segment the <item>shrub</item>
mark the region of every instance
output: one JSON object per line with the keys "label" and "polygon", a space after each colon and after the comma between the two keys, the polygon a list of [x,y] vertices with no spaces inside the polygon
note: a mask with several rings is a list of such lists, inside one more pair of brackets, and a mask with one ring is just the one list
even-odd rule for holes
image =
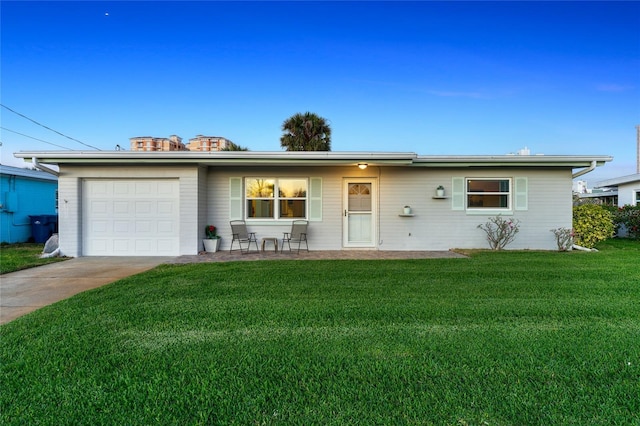
{"label": "shrub", "polygon": [[631,238],[640,239],[640,206],[624,205],[623,207],[617,208],[613,212],[613,219],[616,231],[622,228],[626,229],[626,236]]}
{"label": "shrub", "polygon": [[573,240],[574,234],[572,229],[568,228],[558,228],[550,230],[555,234],[558,250],[561,251],[567,251],[571,249],[573,245]]}
{"label": "shrub", "polygon": [[487,235],[487,239],[492,250],[501,250],[508,244],[514,240],[516,235],[519,231],[519,221],[516,219],[503,219],[499,214],[498,216],[489,218],[489,221],[484,224],[477,225],[477,227],[483,230]]}
{"label": "shrub", "polygon": [[575,236],[575,240],[576,244],[589,248],[593,247],[599,242],[612,237],[614,233],[614,227],[612,214],[600,205],[584,204],[573,207],[573,225]]}

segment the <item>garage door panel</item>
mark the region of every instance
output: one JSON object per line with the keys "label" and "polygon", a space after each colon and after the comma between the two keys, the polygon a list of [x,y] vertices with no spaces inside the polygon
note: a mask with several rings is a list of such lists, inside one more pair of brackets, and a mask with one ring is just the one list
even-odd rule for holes
{"label": "garage door panel", "polygon": [[140,182],[135,182],[134,187],[135,194],[139,196],[144,196],[148,195],[152,196],[156,196],[158,191],[157,187],[154,183],[147,181],[142,181]]}
{"label": "garage door panel", "polygon": [[156,245],[155,241],[150,239],[136,239],[135,242],[135,246],[136,252],[150,254],[153,250],[153,249]]}
{"label": "garage door panel", "polygon": [[135,213],[136,217],[139,217],[143,215],[149,216],[153,213],[152,204],[153,206],[152,202],[148,201],[136,201],[135,204]]}
{"label": "garage door panel", "polygon": [[156,230],[156,226],[155,222],[153,222],[146,220],[139,220],[135,222],[135,231],[136,235],[149,235],[149,237],[152,237]]}
{"label": "garage door panel", "polygon": [[120,253],[127,253],[131,251],[130,247],[130,243],[131,243],[129,239],[113,239],[111,248],[112,247],[111,251],[115,252],[115,253],[111,255],[117,255]]}
{"label": "garage door panel", "polygon": [[104,201],[92,201],[91,204],[91,211],[95,214],[93,215],[103,214],[107,214],[108,212],[108,206],[106,202]]}
{"label": "garage door panel", "polygon": [[105,233],[109,231],[109,225],[106,221],[100,220],[94,220],[91,224],[91,231],[94,235],[95,234]]}
{"label": "garage door panel", "polygon": [[121,200],[115,200],[113,203],[113,213],[116,214],[131,214],[130,206],[130,202],[129,201]]}
{"label": "garage door panel", "polygon": [[89,180],[83,181],[83,198],[84,202],[83,217],[84,255],[177,255],[179,251],[179,184],[177,179],[155,180]]}
{"label": "garage door panel", "polygon": [[118,220],[114,220],[113,223],[113,232],[116,234],[121,234],[126,235],[131,233],[132,232],[129,221]]}
{"label": "garage door panel", "polygon": [[108,189],[109,185],[108,183],[104,181],[99,181],[101,182],[96,181],[91,187],[89,193],[89,194],[94,196],[107,194],[109,191]]}
{"label": "garage door panel", "polygon": [[175,210],[174,212],[175,207],[174,203],[173,203],[169,201],[159,201],[157,204],[157,213],[160,215],[171,215],[175,214]]}
{"label": "garage door panel", "polygon": [[111,243],[103,239],[94,239],[94,240],[90,242],[90,246],[91,250],[93,250],[99,253],[106,253],[107,251],[108,243]]}

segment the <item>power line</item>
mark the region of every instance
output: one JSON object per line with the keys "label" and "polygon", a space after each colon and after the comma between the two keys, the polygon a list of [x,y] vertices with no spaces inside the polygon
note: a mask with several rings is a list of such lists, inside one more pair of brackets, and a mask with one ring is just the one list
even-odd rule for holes
{"label": "power line", "polygon": [[64,134],[47,126],[40,123],[35,120],[8,107],[0,103],[0,106],[19,116],[20,116],[38,125],[59,135],[88,147],[95,149],[100,151],[100,149],[91,145],[85,143],[79,140]]}
{"label": "power line", "polygon": [[72,149],[59,145],[40,139],[21,133],[7,128],[0,125],[0,129],[25,137],[41,142],[61,148],[68,150]]}

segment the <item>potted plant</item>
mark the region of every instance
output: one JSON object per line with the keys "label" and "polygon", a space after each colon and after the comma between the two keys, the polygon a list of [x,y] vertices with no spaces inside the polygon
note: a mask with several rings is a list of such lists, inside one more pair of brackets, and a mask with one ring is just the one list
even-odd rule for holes
{"label": "potted plant", "polygon": [[217,235],[216,227],[212,225],[207,225],[205,228],[205,239],[203,240],[204,250],[207,252],[215,252],[218,250],[220,242],[220,236]]}
{"label": "potted plant", "polygon": [[441,185],[439,185],[436,190],[436,195],[439,197],[443,197],[444,195],[444,187]]}
{"label": "potted plant", "polygon": [[408,215],[411,214],[411,207],[407,205],[405,206],[404,207],[404,214]]}

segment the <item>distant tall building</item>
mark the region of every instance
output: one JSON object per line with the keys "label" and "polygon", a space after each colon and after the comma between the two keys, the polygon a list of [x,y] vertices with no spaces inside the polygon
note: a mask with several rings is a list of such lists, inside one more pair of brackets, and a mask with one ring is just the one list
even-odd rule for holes
{"label": "distant tall building", "polygon": [[189,143],[187,145],[187,149],[190,151],[221,151],[228,147],[231,141],[230,141],[223,137],[197,135],[195,138],[189,139]]}
{"label": "distant tall building", "polygon": [[130,147],[132,151],[183,151],[187,149],[182,142],[182,138],[176,135],[172,135],[168,138],[159,138],[147,136],[130,138]]}

